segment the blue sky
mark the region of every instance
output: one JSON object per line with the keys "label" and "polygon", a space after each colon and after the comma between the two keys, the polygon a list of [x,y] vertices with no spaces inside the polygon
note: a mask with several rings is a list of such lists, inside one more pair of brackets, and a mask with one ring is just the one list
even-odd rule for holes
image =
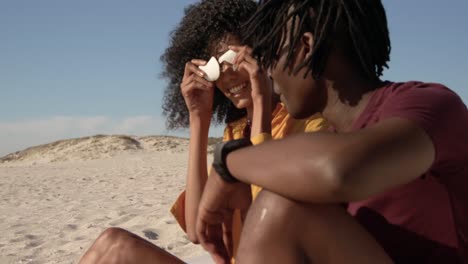
{"label": "blue sky", "polygon": [[[186,135],[186,131],[170,132],[165,130],[161,109],[162,91],[166,83],[158,77],[162,68],[158,58],[167,46],[169,33],[180,20],[185,6],[196,1],[182,0],[163,1],[137,0],[133,1],[113,0],[45,0],[37,1],[15,0],[0,0],[0,156],[29,146],[66,138],[98,134],[122,133],[139,135],[158,134],[171,134]],[[417,0],[407,1],[383,0],[387,12],[393,47],[390,68],[385,73],[384,79],[397,81],[418,80],[444,83],[461,95],[464,101],[468,102],[467,76],[468,72],[468,36],[467,32],[468,18],[465,13],[468,8],[468,0],[437,1],[433,0]],[[221,128],[212,130],[212,136],[220,135]]]}

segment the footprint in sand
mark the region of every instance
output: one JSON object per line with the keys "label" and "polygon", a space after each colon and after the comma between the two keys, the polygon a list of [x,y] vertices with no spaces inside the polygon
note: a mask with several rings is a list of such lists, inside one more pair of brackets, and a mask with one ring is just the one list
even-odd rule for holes
{"label": "footprint in sand", "polygon": [[24,241],[24,238],[17,238],[9,240],[9,243],[16,243]]}
{"label": "footprint in sand", "polygon": [[171,244],[167,245],[167,249],[169,250],[173,250],[178,249],[190,243],[191,242],[185,241],[176,241],[178,242],[170,243]]}
{"label": "footprint in sand", "polygon": [[36,239],[37,237],[38,236],[28,234],[28,235],[25,236],[25,238],[32,240]]}
{"label": "footprint in sand", "polygon": [[13,234],[17,235],[21,235],[27,232],[24,230],[20,230],[18,231],[17,231]]}
{"label": "footprint in sand", "polygon": [[11,224],[11,228],[21,227],[25,225],[21,223],[17,223],[12,225]]}
{"label": "footprint in sand", "polygon": [[151,240],[158,240],[159,236],[156,231],[157,230],[148,229],[146,229],[142,231],[145,237]]}
{"label": "footprint in sand", "polygon": [[78,226],[74,224],[67,224],[65,228],[65,229],[75,231],[78,229]]}
{"label": "footprint in sand", "polygon": [[73,217],[74,219],[75,220],[79,221],[84,219],[84,217],[80,215],[75,216]]}
{"label": "footprint in sand", "polygon": [[85,236],[79,236],[74,238],[75,241],[79,241],[87,239],[87,237]]}
{"label": "footprint in sand", "polygon": [[41,245],[42,243],[43,245],[43,241],[32,241],[34,242],[30,242],[26,244],[25,249],[35,248],[36,247]]}
{"label": "footprint in sand", "polygon": [[120,225],[126,222],[127,222],[135,217],[137,215],[132,214],[131,215],[127,215],[116,220],[108,223],[110,224],[108,225],[115,226]]}
{"label": "footprint in sand", "polygon": [[165,223],[171,225],[172,224],[176,224],[176,220],[166,220]]}

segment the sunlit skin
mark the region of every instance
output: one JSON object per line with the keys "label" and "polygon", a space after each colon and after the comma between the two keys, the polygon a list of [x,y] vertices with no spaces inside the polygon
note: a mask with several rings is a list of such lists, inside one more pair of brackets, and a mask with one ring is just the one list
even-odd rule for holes
{"label": "sunlit skin", "polygon": [[[167,74],[178,77],[171,78],[172,84],[170,88],[177,100],[173,98],[166,107],[171,108],[172,102],[178,102],[174,109],[177,114],[186,114],[176,93],[176,82],[179,86],[189,114],[190,139],[187,171],[184,201],[185,225],[188,239],[198,244],[195,228],[198,206],[208,175],[207,160],[208,134],[213,116],[213,108],[214,94],[220,94],[214,89],[219,89],[236,108],[246,110],[246,117],[251,123],[251,136],[261,133],[271,133],[272,105],[276,105],[278,100],[273,99],[270,83],[266,75],[258,66],[250,48],[243,45],[237,35],[243,20],[247,19],[256,10],[256,3],[250,0],[244,1],[207,0],[191,6],[195,12],[188,12],[175,31],[184,33],[173,38],[177,40],[166,51]],[[184,263],[182,261],[141,238],[125,230],[111,227],[101,234],[82,258],[80,263]],[[205,79],[205,74],[198,68],[208,62],[197,57],[187,58],[192,53],[194,48],[206,55],[203,59],[207,59],[212,56],[218,58],[230,49],[236,52],[237,56],[232,64],[223,63],[220,78],[215,82],[210,82]],[[212,33],[205,28],[203,34],[197,34],[199,29],[194,27],[193,21],[198,22],[211,23],[214,27]],[[226,239],[225,254],[233,255],[230,244],[231,239]],[[216,104],[232,109],[223,99],[216,98]],[[244,197],[250,203],[250,187],[245,189]],[[230,24],[223,27],[215,27],[226,20],[231,20]],[[238,111],[226,120],[239,118],[238,114],[243,111]],[[185,63],[183,75],[178,71],[181,67],[180,63]],[[225,114],[222,110],[216,113],[218,117]],[[223,236],[222,230],[216,230],[216,234]],[[184,61],[177,60],[180,56],[184,57]],[[226,34],[222,37],[223,32],[236,32]],[[191,43],[186,44],[185,38]],[[179,125],[178,121],[171,120]]]}
{"label": "sunlit skin", "polygon": [[[204,248],[221,263],[228,263],[228,257],[222,253],[222,242],[207,231],[222,223],[224,219],[214,217],[234,208],[242,208],[247,205],[239,196],[239,190],[250,184],[262,186],[265,190],[253,204],[248,214],[241,238],[237,260],[241,263],[309,263],[312,259],[312,263],[392,263],[391,259],[369,233],[352,218],[338,203],[363,200],[414,180],[428,170],[434,160],[434,146],[426,133],[412,122],[399,118],[391,118],[356,132],[349,133],[353,122],[365,108],[373,91],[381,87],[382,82],[363,78],[358,69],[336,46],[330,53],[323,75],[316,81],[310,72],[306,75],[306,68],[294,70],[313,54],[315,36],[310,32],[304,32],[295,48],[292,60],[287,65],[286,54],[279,54],[279,58],[270,72],[275,88],[291,115],[297,118],[304,118],[320,111],[339,133],[319,133],[305,134],[232,152],[227,156],[227,168],[241,183],[233,184],[227,183],[213,170],[208,178],[199,209],[197,227],[197,236]],[[265,209],[276,213],[264,215]],[[291,235],[284,239],[284,232]]]}
{"label": "sunlit skin", "polygon": [[276,102],[273,98],[271,85],[265,72],[260,69],[251,54],[251,49],[246,46],[239,46],[240,42],[238,38],[232,34],[228,34],[217,43],[213,43],[211,55],[218,58],[230,49],[236,51],[237,55],[232,64],[225,62],[221,64],[221,74],[218,80],[212,83],[204,79],[205,73],[198,68],[208,62],[198,59],[194,59],[186,64],[185,75],[180,87],[190,114],[190,133],[189,163],[186,190],[186,203],[185,212],[188,238],[193,242],[197,243],[198,239],[195,233],[195,225],[199,202],[207,179],[206,150],[208,133],[212,112],[213,90],[217,87],[239,109],[243,108],[247,109],[247,117],[252,123],[251,136],[261,133],[271,133],[271,120],[272,104]]}
{"label": "sunlit skin", "polygon": [[[190,157],[189,170],[194,171],[202,178],[192,190],[190,199],[194,198],[187,220],[189,238],[195,242],[200,242],[218,264],[230,263],[231,256],[227,250],[222,237],[232,231],[225,224],[232,216],[233,209],[250,209],[243,227],[236,263],[300,263],[355,264],[394,263],[391,258],[370,232],[339,204],[365,200],[412,182],[431,169],[436,155],[435,146],[426,131],[409,119],[396,116],[391,116],[357,130],[353,128],[353,123],[366,107],[372,94],[384,85],[380,80],[362,74],[361,64],[351,57],[345,56],[340,48],[347,43],[338,35],[330,39],[330,52],[322,75],[316,80],[305,68],[295,71],[296,67],[312,57],[315,46],[315,35],[307,29],[300,32],[290,61],[281,50],[287,49],[288,39],[278,52],[277,61],[268,74],[273,78],[276,93],[280,95],[288,110],[295,118],[303,118],[319,112],[332,124],[336,131],[330,132],[306,133],[231,152],[226,159],[226,166],[239,183],[226,183],[213,169],[206,178],[206,159],[199,143],[207,137],[211,105],[197,103],[193,98],[212,95],[214,85],[204,81],[196,66],[205,64],[200,61],[193,61],[191,68],[195,74],[188,74],[184,87],[195,87],[198,92],[185,94],[191,115],[191,149],[199,151],[197,155]],[[140,263],[153,261],[163,263],[183,263],[163,258],[158,249],[145,249],[141,241],[135,240],[127,233],[120,231],[115,233],[138,247],[131,249],[128,255],[134,257]],[[254,120],[259,111],[265,116],[264,109],[255,107],[256,103],[270,97],[257,100],[256,91],[263,92],[253,88],[260,71],[244,66],[251,79],[251,103],[254,107],[251,115]],[[265,188],[252,205],[245,197],[245,191],[252,183]],[[319,13],[322,18],[327,15],[315,10],[307,10],[303,13],[312,17]],[[252,62],[246,55],[245,59],[235,62],[234,66],[241,68],[242,62]],[[229,96],[231,84],[221,84],[221,88]],[[351,1],[335,1],[345,10]],[[274,31],[288,34],[292,24],[286,24],[283,31]],[[381,22],[382,15],[363,22]],[[119,251],[103,251],[110,257],[118,255]],[[237,105],[249,108],[247,102],[239,99]],[[248,54],[248,47],[238,48],[239,53]],[[362,24],[347,25],[362,29]],[[272,14],[278,16],[288,14],[283,9],[280,14]],[[280,5],[281,1],[264,2]],[[93,253],[99,252],[99,246]]]}
{"label": "sunlit skin", "polygon": [[[233,65],[224,61],[221,65],[221,74],[219,79],[215,83],[216,87],[220,89],[227,98],[232,101],[236,108],[242,109],[243,108],[251,109],[253,106],[252,101],[250,77],[248,72],[244,68],[238,69],[234,69]],[[218,58],[222,55],[229,50],[229,46],[241,46],[240,40],[232,35],[228,35],[218,46],[216,49],[215,57]]]}
{"label": "sunlit skin", "polygon": [[[272,104],[278,101],[272,96],[271,85],[266,74],[260,69],[251,55],[251,48],[240,45],[239,39],[229,33],[220,42],[212,44],[214,48],[211,55],[217,58],[223,54],[229,49],[236,51],[237,55],[232,65],[223,62],[220,77],[214,84],[204,79],[204,73],[197,67],[206,64],[205,60],[195,59],[186,63],[184,77],[180,88],[190,114],[190,139],[188,172],[186,185],[185,208],[187,235],[192,242],[198,243],[195,228],[199,202],[207,179],[207,141],[212,112],[213,93],[216,86],[239,109],[246,108],[248,117],[252,122],[251,134],[271,133],[271,120]],[[111,228],[102,233],[80,261],[80,264],[91,263],[185,263],[152,244],[129,232],[118,228]],[[247,205],[251,203],[250,186],[241,189],[243,200]],[[213,230],[215,234],[223,235],[222,230]],[[224,250],[223,254],[232,256],[232,252]],[[232,247],[227,238],[225,248]]]}
{"label": "sunlit skin", "polygon": [[[246,46],[242,46],[239,38],[231,34],[227,34],[222,40],[213,45],[213,50],[211,55],[218,58],[230,49],[238,52],[234,65],[226,62],[221,63],[221,74],[218,80],[212,83],[200,78],[206,74],[197,67],[206,65],[207,61],[198,59],[194,59],[186,65],[186,69],[187,75],[183,82],[181,89],[185,97],[190,96],[188,93],[196,90],[195,88],[201,89],[209,92],[213,87],[218,88],[234,105],[237,109],[246,109],[248,118],[252,121],[254,108],[254,100],[259,108],[268,107],[269,104],[275,103],[277,99],[272,98],[271,85],[267,77],[266,73],[259,71],[259,67],[251,55],[251,49]],[[212,105],[208,100],[203,100],[206,103],[205,110],[207,116],[210,111],[207,107]],[[190,82],[192,78],[198,82],[190,86]],[[256,85],[252,91],[252,81]],[[190,114],[194,113],[191,108],[189,108]],[[187,102],[190,107],[191,102]]]}

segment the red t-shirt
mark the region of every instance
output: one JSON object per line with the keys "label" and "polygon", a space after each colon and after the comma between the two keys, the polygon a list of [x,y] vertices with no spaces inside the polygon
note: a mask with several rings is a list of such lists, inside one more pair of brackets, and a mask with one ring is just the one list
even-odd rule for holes
{"label": "red t-shirt", "polygon": [[435,161],[426,173],[412,182],[367,200],[349,204],[348,211],[358,219],[374,236],[397,263],[457,263],[458,254],[468,264],[468,113],[467,108],[459,97],[449,89],[439,84],[415,82],[389,83],[374,92],[365,110],[353,124],[353,130],[358,130],[389,118],[397,117],[410,120],[422,128],[432,140],[435,150]]}

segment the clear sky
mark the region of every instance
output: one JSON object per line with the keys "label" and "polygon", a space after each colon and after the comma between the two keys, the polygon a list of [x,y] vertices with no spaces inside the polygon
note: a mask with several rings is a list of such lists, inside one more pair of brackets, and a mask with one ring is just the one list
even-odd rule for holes
{"label": "clear sky", "polygon": [[[160,56],[168,44],[169,33],[181,18],[185,6],[196,1],[182,0],[161,1],[147,0],[124,1],[120,0],[45,0],[37,1],[15,0],[0,0],[0,156],[30,146],[66,138],[98,134],[118,133],[139,135],[160,134],[171,134],[186,135],[186,131],[176,132],[166,131],[161,113],[162,91],[166,83],[158,77],[161,71]],[[393,47],[390,68],[385,73],[384,79],[397,81],[418,80],[444,83],[458,93],[468,103],[467,77],[468,73],[468,19],[466,15],[468,0],[413,0],[409,1],[383,0],[387,12]],[[212,131],[212,135],[219,136],[222,130],[218,128]]]}

